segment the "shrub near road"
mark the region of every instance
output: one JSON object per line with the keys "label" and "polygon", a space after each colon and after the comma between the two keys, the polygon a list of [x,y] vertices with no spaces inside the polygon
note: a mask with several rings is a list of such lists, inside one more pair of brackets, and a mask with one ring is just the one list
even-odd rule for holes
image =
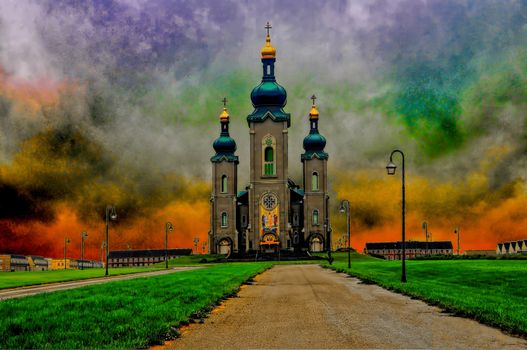
{"label": "shrub near road", "polygon": [[11,300],[0,302],[0,348],[68,348],[132,348],[143,347],[160,342],[167,337],[175,334],[174,327],[183,321],[188,320],[191,314],[213,304],[225,295],[233,292],[245,281],[254,275],[270,267],[271,263],[247,263],[243,264],[220,264],[201,269],[160,276],[113,282],[105,284]]}
{"label": "shrub near road", "polygon": [[401,270],[401,261],[388,261],[357,254],[352,255],[352,267],[350,272],[347,268],[347,254],[337,253],[336,259],[331,268],[348,273],[365,281],[369,281],[399,292],[422,299],[430,303],[461,315],[470,317],[482,322],[520,335],[527,336],[527,260],[471,260],[407,261],[407,274],[408,282],[404,284],[400,282]]}

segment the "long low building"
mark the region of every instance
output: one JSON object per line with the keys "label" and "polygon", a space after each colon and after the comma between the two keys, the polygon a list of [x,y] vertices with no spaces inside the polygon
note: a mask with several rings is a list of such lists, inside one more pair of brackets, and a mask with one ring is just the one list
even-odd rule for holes
{"label": "long low building", "polygon": [[[451,241],[434,241],[430,242],[416,241],[408,241],[406,244],[406,259],[411,259],[417,256],[434,255],[453,255],[453,246]],[[402,241],[396,242],[377,242],[367,243],[364,249],[364,253],[367,254],[381,256],[388,260],[400,260],[402,257]]]}
{"label": "long low building", "polygon": [[[153,249],[151,250],[124,250],[110,251],[108,259],[108,267],[145,266],[165,261],[165,249]],[[172,259],[178,256],[191,255],[193,249],[189,248],[179,248],[175,249],[168,249],[168,260]]]}
{"label": "long low building", "polygon": [[27,257],[22,255],[8,254],[2,254],[0,257],[0,272],[30,271],[30,265],[29,261]]}
{"label": "long low building", "polygon": [[497,243],[496,254],[500,255],[507,254],[527,254],[527,239],[523,239],[519,240],[511,241]]}

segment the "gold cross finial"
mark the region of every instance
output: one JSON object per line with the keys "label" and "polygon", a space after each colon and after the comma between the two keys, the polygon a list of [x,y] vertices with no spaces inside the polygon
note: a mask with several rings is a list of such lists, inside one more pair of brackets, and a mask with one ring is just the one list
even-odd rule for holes
{"label": "gold cross finial", "polygon": [[267,34],[269,37],[269,31],[272,27],[268,21],[265,27],[265,29],[267,30]]}
{"label": "gold cross finial", "polygon": [[227,102],[227,98],[225,97],[221,100],[222,104],[223,102],[224,108],[226,108]]}
{"label": "gold cross finial", "polygon": [[315,105],[315,101],[317,98],[314,94],[311,96],[312,102],[313,100],[313,105]]}

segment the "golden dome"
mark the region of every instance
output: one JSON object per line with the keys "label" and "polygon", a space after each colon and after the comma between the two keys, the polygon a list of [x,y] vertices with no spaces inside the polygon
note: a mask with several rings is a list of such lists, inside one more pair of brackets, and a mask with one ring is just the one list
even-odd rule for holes
{"label": "golden dome", "polygon": [[275,58],[276,54],[276,49],[271,45],[271,41],[270,36],[271,35],[267,34],[266,39],[266,43],[263,47],[261,51],[261,57],[264,58]]}
{"label": "golden dome", "polygon": [[229,115],[227,111],[227,109],[228,108],[224,107],[222,112],[221,113],[219,117],[221,122],[225,121],[229,121]]}
{"label": "golden dome", "polygon": [[309,114],[310,119],[318,119],[319,117],[319,113],[315,104],[313,104]]}

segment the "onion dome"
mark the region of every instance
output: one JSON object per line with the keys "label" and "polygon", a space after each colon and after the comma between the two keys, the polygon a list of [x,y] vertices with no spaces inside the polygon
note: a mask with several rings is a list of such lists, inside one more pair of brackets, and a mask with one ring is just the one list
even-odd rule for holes
{"label": "onion dome", "polygon": [[222,112],[219,117],[221,122],[226,121],[228,122],[229,120],[229,115],[227,111],[227,109],[228,108],[224,107]]}
{"label": "onion dome", "polygon": [[251,100],[254,107],[265,106],[274,106],[283,107],[286,105],[287,95],[286,90],[280,85],[274,81],[263,81],[259,85],[254,88],[251,93]]}
{"label": "onion dome", "polygon": [[225,97],[222,101],[224,105],[223,111],[221,112],[219,117],[221,125],[221,131],[220,135],[213,143],[213,147],[216,153],[211,159],[212,162],[220,162],[223,160],[238,162],[238,157],[233,154],[237,149],[235,141],[229,134],[229,115],[226,106],[227,101]]}
{"label": "onion dome", "polygon": [[310,132],[304,139],[303,144],[303,148],[307,151],[324,151],[324,150],[326,143],[326,139],[322,135],[317,132],[316,133]]}
{"label": "onion dome", "polygon": [[271,41],[270,36],[268,33],[266,37],[266,42],[264,46],[262,47],[261,52],[261,57],[264,58],[275,58],[276,54],[276,48],[275,48],[271,45]]}
{"label": "onion dome", "polygon": [[314,95],[312,96],[313,104],[309,113],[310,127],[310,131],[308,135],[304,138],[303,143],[303,147],[305,151],[301,157],[302,161],[312,159],[316,157],[319,159],[328,159],[328,154],[324,150],[326,145],[326,141],[325,137],[320,134],[318,130],[318,125],[319,113],[315,103],[316,96]]}
{"label": "onion dome", "polygon": [[234,139],[227,135],[227,136],[222,135],[216,139],[213,144],[213,147],[217,154],[226,154],[231,153],[233,154],[236,150],[237,148]]}

